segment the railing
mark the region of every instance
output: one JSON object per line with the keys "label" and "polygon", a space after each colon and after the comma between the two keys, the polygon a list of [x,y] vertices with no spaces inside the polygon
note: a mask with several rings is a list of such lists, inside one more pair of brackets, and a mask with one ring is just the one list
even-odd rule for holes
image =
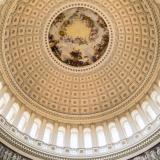
{"label": "railing", "polygon": [[160,115],[152,122],[148,125],[142,130],[136,133],[132,136],[126,139],[124,139],[116,143],[108,144],[106,146],[93,148],[79,148],[75,149],[66,147],[57,147],[59,146],[45,144],[44,142],[32,138],[28,135],[19,131],[18,129],[6,121],[6,120],[1,114],[0,117],[0,125],[2,129],[13,137],[18,140],[22,143],[27,146],[35,149],[41,151],[39,152],[44,152],[50,154],[58,155],[63,156],[81,157],[100,156],[118,152],[122,150],[126,149],[138,143],[140,143],[140,141],[148,137],[154,133],[158,128],[159,130],[160,119]]}

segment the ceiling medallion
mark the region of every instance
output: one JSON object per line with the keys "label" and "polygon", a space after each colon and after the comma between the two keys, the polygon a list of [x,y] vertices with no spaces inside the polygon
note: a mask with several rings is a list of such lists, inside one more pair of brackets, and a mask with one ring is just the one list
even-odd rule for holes
{"label": "ceiling medallion", "polygon": [[105,52],[109,42],[109,31],[107,25],[103,19],[103,18],[93,11],[89,9],[80,7],[76,7],[67,10],[59,14],[54,20],[52,24],[50,29],[48,39],[49,37],[49,44],[52,51],[54,55],[55,56],[62,62],[72,66],[79,67],[90,65],[94,63],[100,59]]}
{"label": "ceiling medallion", "polygon": [[[86,72],[91,71],[98,68],[108,62],[111,55],[110,53],[114,50],[115,46],[115,41],[117,34],[117,29],[115,24],[111,20],[111,16],[109,12],[89,3],[82,2],[80,3],[68,3],[61,5],[54,10],[50,15],[44,25],[44,29],[43,31],[45,34],[42,45],[46,51],[47,55],[49,58],[53,66],[59,69],[63,69],[65,72],[78,73],[82,73]],[[115,32],[112,31],[115,30]]]}

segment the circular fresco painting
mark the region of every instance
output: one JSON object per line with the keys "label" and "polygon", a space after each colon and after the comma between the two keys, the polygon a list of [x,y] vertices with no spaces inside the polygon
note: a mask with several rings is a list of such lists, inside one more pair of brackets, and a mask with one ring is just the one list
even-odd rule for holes
{"label": "circular fresco painting", "polygon": [[94,63],[99,59],[100,59],[105,52],[107,48],[109,41],[109,31],[107,25],[103,19],[102,17],[101,17],[96,13],[89,9],[80,7],[69,9],[68,9],[57,16],[54,20],[50,28],[49,35],[49,44],[51,49],[53,53],[59,60],[68,65],[79,67],[90,65]]}

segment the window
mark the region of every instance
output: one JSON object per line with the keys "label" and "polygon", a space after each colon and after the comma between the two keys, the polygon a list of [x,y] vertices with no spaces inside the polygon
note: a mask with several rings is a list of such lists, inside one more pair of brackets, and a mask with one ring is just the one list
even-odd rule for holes
{"label": "window", "polygon": [[111,123],[109,124],[109,128],[112,138],[112,142],[115,143],[119,141],[120,139],[118,131],[116,127],[115,123]]}
{"label": "window", "polygon": [[106,144],[106,140],[103,127],[101,126],[100,126],[96,128],[96,132],[98,141],[98,145],[101,146],[105,146]]}
{"label": "window", "polygon": [[37,138],[38,132],[40,128],[41,122],[40,120],[36,118],[37,119],[35,119],[30,132],[30,136],[33,138]]}
{"label": "window", "polygon": [[153,109],[148,102],[144,102],[142,105],[143,110],[145,111],[152,120],[156,119],[157,116]]}
{"label": "window", "polygon": [[57,142],[57,146],[64,147],[64,143],[65,133],[65,128],[63,127],[59,127],[58,129]]}
{"label": "window", "polygon": [[124,130],[127,137],[129,137],[133,135],[133,132],[131,127],[127,119],[128,118],[123,117],[121,120],[121,124]]}
{"label": "window", "polygon": [[0,112],[1,114],[3,110],[7,103],[8,103],[10,99],[10,95],[8,93],[4,93],[4,94],[0,99]]}
{"label": "window", "polygon": [[158,91],[154,91],[151,93],[151,97],[153,100],[154,101],[160,104],[160,93],[156,92]]}
{"label": "window", "polygon": [[84,128],[84,144],[85,148],[91,148],[92,147],[92,143],[91,130],[90,128],[86,128],[85,130]]}
{"label": "window", "polygon": [[53,126],[52,124],[48,123],[46,126],[44,133],[43,140],[45,143],[49,144],[51,135],[52,134]]}
{"label": "window", "polygon": [[8,122],[13,123],[14,120],[19,110],[19,105],[16,103],[14,103],[7,115],[6,118]]}
{"label": "window", "polygon": [[30,114],[28,112],[24,112],[18,124],[18,129],[21,131],[23,131],[25,127],[25,126],[28,121],[30,117]]}
{"label": "window", "polygon": [[71,130],[71,134],[70,143],[70,147],[73,148],[78,148],[78,129],[74,128],[72,129]]}
{"label": "window", "polygon": [[134,120],[135,120],[141,130],[142,129],[145,127],[145,124],[142,118],[138,112],[137,110],[136,110],[132,112],[132,116]]}

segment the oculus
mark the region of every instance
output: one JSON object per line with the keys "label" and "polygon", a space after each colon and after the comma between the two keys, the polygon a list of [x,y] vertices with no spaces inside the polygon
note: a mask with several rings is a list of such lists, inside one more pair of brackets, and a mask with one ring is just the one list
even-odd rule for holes
{"label": "oculus", "polygon": [[62,62],[68,65],[76,67],[81,67],[93,64],[94,63],[101,58],[106,51],[109,41],[109,31],[107,25],[103,19],[102,17],[101,17],[95,12],[89,9],[81,7],[75,7],[77,8],[72,8],[65,11],[61,13],[56,17],[51,25],[48,38],[49,40],[49,44],[53,54]]}

